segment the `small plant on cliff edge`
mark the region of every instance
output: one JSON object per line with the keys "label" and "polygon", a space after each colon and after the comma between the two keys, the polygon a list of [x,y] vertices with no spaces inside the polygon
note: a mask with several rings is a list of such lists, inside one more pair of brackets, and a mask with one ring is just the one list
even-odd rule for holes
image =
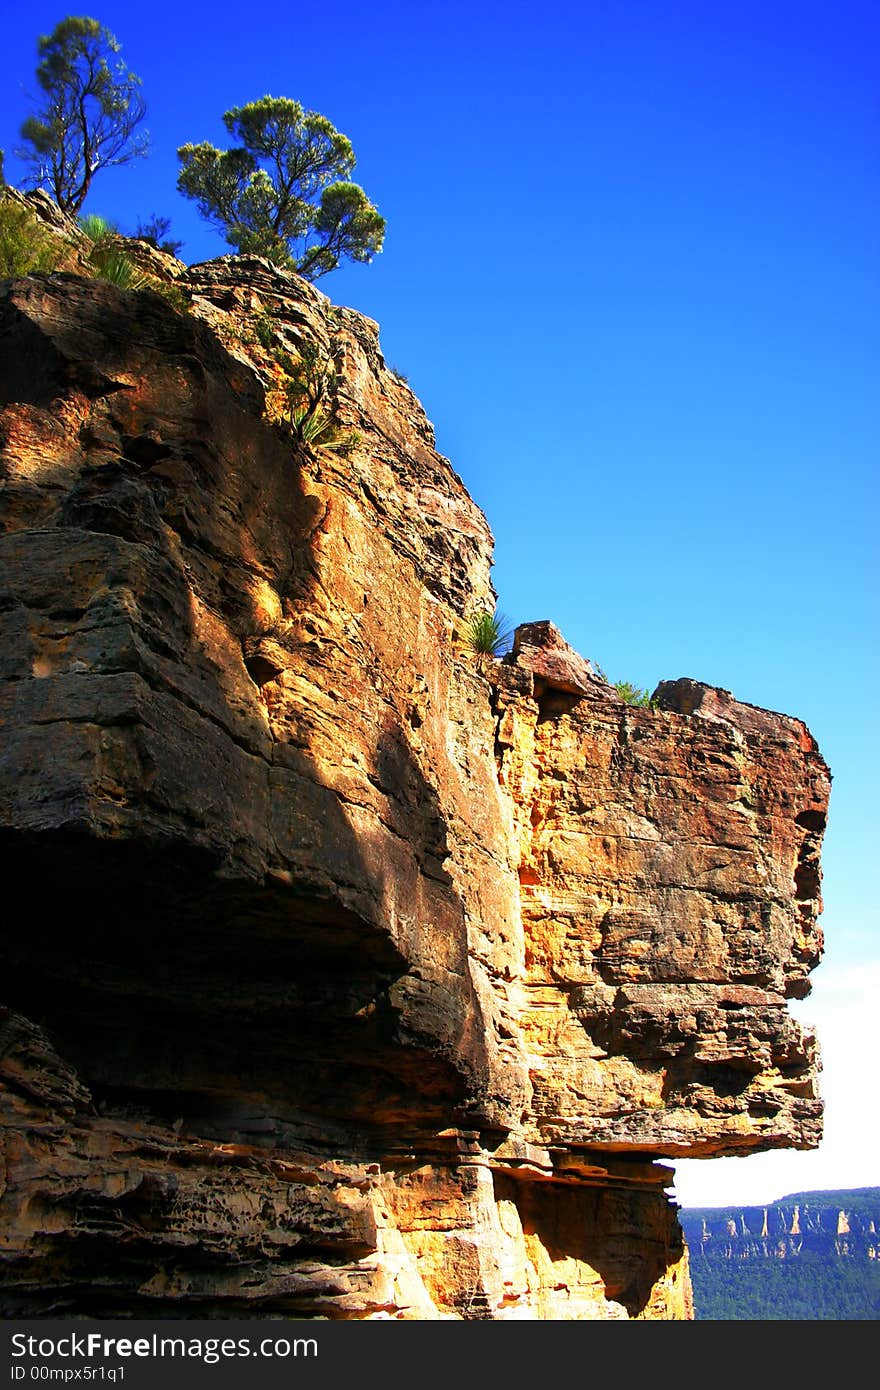
{"label": "small plant on cliff edge", "polygon": [[600,679],[613,688],[621,699],[628,705],[656,710],[660,709],[659,701],[655,700],[647,690],[635,686],[627,681],[612,682],[602,667],[594,663],[596,672]]}
{"label": "small plant on cliff edge", "polygon": [[[275,405],[277,414],[288,426],[296,439],[307,446],[333,451],[346,458],[358,445],[361,437],[355,431],[340,426],[337,421],[336,389],[337,375],[335,367],[328,358],[323,357],[316,343],[302,342],[297,358],[280,348],[272,354],[281,379],[270,406]],[[280,396],[280,411],[276,407]]]}
{"label": "small plant on cliff edge", "polygon": [[149,284],[148,278],[137,269],[124,251],[110,246],[91,258],[91,263],[94,268],[96,278],[104,279],[120,288],[128,290],[141,290]]}
{"label": "small plant on cliff edge", "polygon": [[264,312],[255,319],[253,327],[257,342],[267,351],[272,351],[275,339],[275,331],[271,316]]}
{"label": "small plant on cliff edge", "polygon": [[620,681],[612,683],[617,693],[626,704],[636,707],[640,707],[655,710],[659,708],[658,702],[651,697],[648,690],[639,688],[626,681]]}
{"label": "small plant on cliff edge", "polygon": [[146,221],[139,219],[135,235],[137,239],[144,240],[150,245],[166,254],[176,257],[185,243],[181,240],[170,237],[170,218],[153,213]]}
{"label": "small plant on cliff edge", "polygon": [[26,275],[36,271],[49,271],[54,270],[62,254],[61,249],[44,231],[38,219],[28,210],[0,192],[0,279]]}
{"label": "small plant on cliff edge", "polygon": [[98,214],[89,214],[78,218],[78,225],[94,247],[108,244],[118,233],[117,226]]}
{"label": "small plant on cliff edge", "polygon": [[149,289],[159,294],[179,313],[189,312],[192,304],[180,283],[163,280],[142,271],[120,243],[132,240],[122,236],[115,225],[96,213],[78,218],[80,228],[91,243],[85,270],[96,278],[107,280],[122,289],[133,290]]}
{"label": "small plant on cliff edge", "polygon": [[139,271],[126,253],[116,242],[119,235],[117,228],[104,218],[96,214],[90,214],[79,219],[80,227],[92,245],[88,258],[89,266],[96,278],[104,279],[123,289],[136,290],[144,288],[148,283],[148,278]]}
{"label": "small plant on cliff edge", "polygon": [[496,609],[492,611],[486,608],[480,608],[469,619],[464,630],[464,640],[470,651],[482,661],[486,656],[499,657],[509,648],[510,630],[505,616]]}

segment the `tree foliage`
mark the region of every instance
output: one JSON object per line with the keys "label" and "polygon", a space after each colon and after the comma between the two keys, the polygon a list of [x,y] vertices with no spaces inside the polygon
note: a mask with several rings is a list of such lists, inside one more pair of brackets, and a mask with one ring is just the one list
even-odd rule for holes
{"label": "tree foliage", "polygon": [[177,188],[195,201],[201,215],[223,233],[228,243],[240,252],[257,254],[292,269],[312,281],[336,268],[344,258],[367,263],[382,247],[386,223],[359,185],[349,180],[356,162],[350,141],[321,114],[305,111],[295,100],[266,96],[258,101],[227,111],[222,119],[235,145],[224,152],[208,143],[184,145],[177,151],[181,164]]}
{"label": "tree foliage", "polygon": [[135,234],[136,238],[147,242],[155,248],[169,255],[176,256],[184,244],[182,240],[170,237],[170,231],[171,225],[170,218],[153,213],[147,220],[139,219]]}
{"label": "tree foliage", "polygon": [[793,1258],[706,1259],[694,1255],[690,1265],[696,1318],[700,1320],[790,1320],[803,1321],[826,1320],[880,1320],[880,1265],[876,1260],[847,1258],[809,1252]]}
{"label": "tree foliage", "polygon": [[621,699],[628,705],[646,708],[654,710],[658,708],[657,702],[653,699],[648,690],[638,687],[627,681],[615,681],[614,688]]}
{"label": "tree foliage", "polygon": [[39,110],[25,121],[20,130],[25,146],[16,153],[33,168],[28,180],[35,185],[49,188],[61,209],[75,215],[83,205],[96,173],[105,168],[122,165],[147,153],[148,136],[138,131],[147,110],[140,92],[141,81],[116,57],[121,47],[112,33],[95,19],[70,16],[57,25],[52,34],[39,38],[36,76],[43,95]]}

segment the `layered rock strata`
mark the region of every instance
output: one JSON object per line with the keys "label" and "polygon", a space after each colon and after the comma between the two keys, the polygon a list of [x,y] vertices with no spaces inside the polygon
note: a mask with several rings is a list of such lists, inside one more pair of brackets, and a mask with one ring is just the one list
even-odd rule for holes
{"label": "layered rock strata", "polygon": [[[2,935],[5,1010],[0,1018],[3,1160],[0,1304],[7,1315],[605,1318],[689,1316],[686,1255],[661,1158],[816,1143],[820,1125],[814,1041],[784,1011],[819,956],[819,852],[829,774],[804,726],[688,681],[660,687],[658,709],[631,709],[548,623],[525,626],[505,663],[478,663],[461,637],[469,614],[491,600],[489,526],[444,457],[410,388],[384,365],[375,325],[262,260],[227,258],[173,273],[192,310],[71,274],[38,275],[0,285],[0,444],[3,474],[0,838],[9,912]],[[361,437],[351,457],[300,445],[266,408],[277,379],[273,348],[296,352],[307,340],[336,364],[339,420]]]}
{"label": "layered rock strata", "polygon": [[681,1213],[682,1223],[688,1226],[690,1246],[697,1256],[711,1262],[728,1261],[795,1260],[802,1256],[817,1256],[826,1261],[857,1260],[864,1263],[880,1261],[880,1189],[859,1189],[840,1193],[837,1203],[833,1192],[806,1193],[782,1199],[762,1207],[698,1209]]}
{"label": "layered rock strata", "polygon": [[802,996],[821,951],[818,856],[828,800],[828,772],[802,722],[740,704],[726,693],[687,680],[660,684],[653,709],[628,706],[586,668],[574,678],[576,658],[550,623],[519,629],[512,665],[500,670],[496,692],[500,780],[513,799],[526,959],[520,1020],[531,1056],[534,1122],[545,1142],[681,1156],[748,1153],[758,1147],[814,1145],[819,1135],[815,1040],[786,1013],[785,998]]}
{"label": "layered rock strata", "polygon": [[760,1207],[681,1210],[679,1216],[689,1246],[695,1317],[703,1320],[877,1321],[880,1303],[880,1188],[801,1192]]}

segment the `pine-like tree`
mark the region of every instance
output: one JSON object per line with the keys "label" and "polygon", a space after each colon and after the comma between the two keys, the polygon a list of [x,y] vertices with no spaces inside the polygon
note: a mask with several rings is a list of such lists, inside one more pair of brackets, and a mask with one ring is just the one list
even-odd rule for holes
{"label": "pine-like tree", "polygon": [[61,209],[75,216],[82,206],[95,176],[101,169],[121,165],[147,154],[148,136],[138,131],[147,110],[140,92],[141,82],[116,56],[121,48],[111,31],[94,19],[70,16],[57,25],[52,34],[39,38],[36,77],[44,95],[39,110],[22,124],[21,135],[26,145],[15,153],[33,168],[27,181],[49,189]]}
{"label": "pine-like tree", "polygon": [[181,164],[177,188],[195,201],[201,215],[223,233],[228,243],[240,252],[259,254],[312,280],[336,268],[344,258],[367,263],[382,247],[386,223],[359,186],[349,180],[356,161],[350,141],[321,114],[306,111],[293,99],[269,97],[226,112],[222,120],[236,144],[224,152],[208,143],[184,145],[177,151]]}

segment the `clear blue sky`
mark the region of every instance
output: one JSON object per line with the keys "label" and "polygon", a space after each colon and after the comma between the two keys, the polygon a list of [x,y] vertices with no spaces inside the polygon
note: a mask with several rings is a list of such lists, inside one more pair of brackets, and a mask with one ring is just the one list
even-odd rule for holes
{"label": "clear blue sky", "polygon": [[[319,282],[330,296],[379,320],[386,359],[409,377],[435,424],[438,442],[487,514],[496,536],[495,581],[502,607],[513,622],[552,617],[577,648],[610,674],[645,686],[687,674],[807,720],[835,774],[825,858],[826,958],[799,1016],[817,1021],[826,1051],[827,1138],[820,1153],[684,1166],[678,1198],[686,1203],[764,1200],[798,1188],[880,1184],[873,1053],[867,1030],[880,986],[875,874],[878,783],[877,466],[880,455],[880,330],[878,180],[880,8],[874,0],[650,0],[483,4],[340,3],[264,8],[157,2],[84,8],[114,31],[149,103],[150,159],[97,177],[88,206],[132,229],[139,215],[168,214],[190,263],[228,250],[176,191],[176,146],[205,139],[224,145],[223,111],[270,92],[326,114],[355,144],[358,179],[389,222],[385,250],[370,266],[350,266]],[[23,172],[11,153],[34,86],[35,44],[67,11],[38,2],[5,15],[0,138],[11,183]]]}

